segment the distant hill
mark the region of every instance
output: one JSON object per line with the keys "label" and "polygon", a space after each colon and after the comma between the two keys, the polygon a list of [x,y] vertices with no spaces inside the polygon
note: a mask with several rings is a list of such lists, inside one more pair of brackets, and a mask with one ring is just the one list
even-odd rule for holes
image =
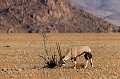
{"label": "distant hill", "polygon": [[[112,23],[117,25],[120,26],[120,20],[117,19],[119,18],[115,16],[115,17],[112,15],[118,15],[119,12],[120,14],[120,7],[119,9],[120,5],[120,0],[68,0],[70,1],[77,6],[78,6],[86,11],[87,11],[98,17],[100,17],[110,22],[112,22]],[[112,16],[111,18],[107,18],[107,19],[105,18],[110,16]],[[114,17],[115,20],[113,20]]]}
{"label": "distant hill", "polygon": [[[40,33],[44,32],[51,33],[72,33],[91,32],[97,32],[95,33],[104,32],[118,32],[119,28],[118,28],[114,25],[100,18],[98,18],[89,13],[85,12],[85,11],[80,9],[76,7],[72,4],[66,0],[1,0],[0,3],[0,32],[3,33]],[[92,1],[96,1],[98,0],[94,0]],[[98,1],[97,3],[99,3]]]}
{"label": "distant hill", "polygon": [[120,13],[115,13],[117,14],[114,14],[104,17],[104,19],[108,19],[115,20],[120,20],[119,15],[120,17]]}

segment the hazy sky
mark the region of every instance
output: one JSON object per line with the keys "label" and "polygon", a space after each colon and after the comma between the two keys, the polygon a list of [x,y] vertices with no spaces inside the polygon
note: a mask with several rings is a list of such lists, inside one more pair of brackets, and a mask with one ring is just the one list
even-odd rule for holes
{"label": "hazy sky", "polygon": [[97,7],[109,8],[109,6],[112,10],[113,9],[120,7],[120,0],[69,0],[69,1],[78,6],[90,8],[99,8]]}
{"label": "hazy sky", "polygon": [[94,15],[108,20],[109,21],[113,22],[115,24],[119,24],[120,26],[120,18],[119,20],[120,12],[120,0],[69,0],[70,2],[79,7],[82,9],[83,9]]}

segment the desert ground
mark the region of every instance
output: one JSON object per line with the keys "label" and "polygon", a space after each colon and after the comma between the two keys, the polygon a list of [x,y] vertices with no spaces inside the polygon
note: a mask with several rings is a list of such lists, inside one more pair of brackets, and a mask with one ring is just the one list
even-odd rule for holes
{"label": "desert ground", "polygon": [[[43,40],[42,34],[23,34],[19,33],[21,34],[0,34],[0,79],[120,79],[120,34],[118,33],[78,33],[73,34],[75,33],[66,34],[68,33],[54,34],[47,34],[47,38],[46,43],[48,51],[49,49],[49,54],[48,56],[50,56],[56,52],[55,54],[57,55],[56,44],[57,41],[60,41],[61,51],[62,51],[62,55],[64,55],[67,53],[65,52],[68,47],[72,45],[85,45],[89,46],[92,50],[93,59],[93,63],[94,67],[92,68],[90,67],[90,63],[86,69],[82,68],[76,69],[73,68],[73,64],[69,59],[66,63],[66,66],[58,67],[56,67],[52,69],[48,68],[44,68],[45,64],[43,58],[39,57],[41,56],[45,57],[47,56],[46,54],[44,49]],[[77,61],[79,64],[85,64],[85,61],[84,56],[82,56],[78,58]]]}

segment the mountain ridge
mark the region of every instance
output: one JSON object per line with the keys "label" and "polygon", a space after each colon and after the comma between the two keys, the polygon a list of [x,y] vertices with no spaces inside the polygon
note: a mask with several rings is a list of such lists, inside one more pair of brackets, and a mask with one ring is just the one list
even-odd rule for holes
{"label": "mountain ridge", "polygon": [[1,6],[0,11],[0,32],[3,33],[40,33],[44,32],[49,33],[72,33],[91,32],[98,32],[96,33],[103,32],[118,32],[118,28],[114,25],[100,18],[98,18],[88,13],[83,10],[76,7],[68,1],[66,0],[8,0],[1,0],[0,5]]}

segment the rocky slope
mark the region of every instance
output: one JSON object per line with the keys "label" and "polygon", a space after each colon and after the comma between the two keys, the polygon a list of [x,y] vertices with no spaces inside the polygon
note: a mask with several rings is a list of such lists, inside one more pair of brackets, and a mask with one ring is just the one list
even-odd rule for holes
{"label": "rocky slope", "polygon": [[51,33],[69,33],[78,32],[76,33],[85,32],[118,32],[119,29],[114,25],[92,15],[84,11],[77,8],[69,2],[66,0],[1,0],[0,3],[0,32],[3,33],[40,33],[44,32]]}

